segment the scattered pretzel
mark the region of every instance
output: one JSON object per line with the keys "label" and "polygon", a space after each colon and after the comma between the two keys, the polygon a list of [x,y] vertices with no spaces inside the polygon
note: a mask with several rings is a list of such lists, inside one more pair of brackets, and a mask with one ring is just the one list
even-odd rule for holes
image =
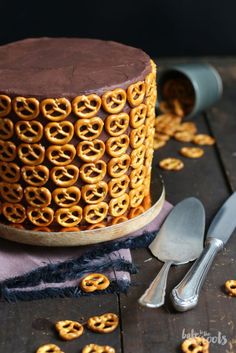
{"label": "scattered pretzel", "polygon": [[135,189],[131,190],[129,194],[130,201],[130,205],[132,208],[136,208],[137,207],[141,204],[143,200],[145,195],[144,196],[144,192],[145,190],[144,185],[141,185]]}
{"label": "scattered pretzel", "polygon": [[101,118],[97,117],[92,117],[94,118],[86,119],[80,119],[76,122],[75,127],[75,131],[78,136],[81,140],[90,141],[95,139],[100,136],[101,132],[102,132],[104,123],[103,122]]}
{"label": "scattered pretzel", "polygon": [[31,120],[35,118],[39,115],[39,101],[35,98],[16,97],[16,98],[13,99],[13,108],[18,117],[25,120]]}
{"label": "scattered pretzel", "polygon": [[49,177],[49,172],[48,168],[42,165],[39,165],[35,166],[23,166],[21,170],[22,176],[25,182],[33,186],[38,186],[38,187],[43,185],[48,181]]}
{"label": "scattered pretzel", "polygon": [[50,173],[51,180],[58,186],[65,187],[75,184],[78,179],[79,175],[79,169],[77,166],[73,165],[69,165],[65,166],[60,166],[52,168],[51,172]]}
{"label": "scattered pretzel", "polygon": [[95,184],[87,184],[83,186],[81,191],[82,195],[82,197],[86,203],[91,204],[96,204],[104,200],[107,194],[108,190],[108,186],[106,182],[102,181],[99,182]]}
{"label": "scattered pretzel", "polygon": [[49,190],[47,188],[43,187],[38,187],[28,186],[30,187],[26,187],[24,191],[26,201],[27,201],[30,206],[35,207],[45,207],[51,204],[51,194]]}
{"label": "scattered pretzel", "polygon": [[180,154],[184,156],[184,157],[191,158],[199,158],[203,156],[204,154],[204,150],[200,148],[194,147],[184,147],[180,149]]}
{"label": "scattered pretzel", "polygon": [[89,329],[95,332],[102,333],[108,333],[112,332],[118,327],[119,323],[119,319],[117,315],[112,313],[107,313],[100,316],[95,316],[88,319],[87,325]]}
{"label": "scattered pretzel", "polygon": [[82,165],[80,171],[80,176],[81,178],[84,182],[93,184],[98,182],[102,180],[105,177],[106,173],[107,167],[106,163],[102,160],[100,160],[93,163],[87,163]]}
{"label": "scattered pretzel", "polygon": [[84,219],[89,223],[94,224],[99,223],[104,220],[107,215],[108,210],[108,206],[107,203],[103,202],[100,202],[100,203],[93,205],[89,205],[85,206],[84,211]]}
{"label": "scattered pretzel", "polygon": [[83,334],[84,330],[83,325],[76,321],[66,320],[64,321],[60,321],[56,323],[55,327],[59,334],[59,335],[62,339],[67,341],[72,340],[78,338]]}
{"label": "scattered pretzel", "polygon": [[133,129],[130,134],[130,143],[131,147],[136,149],[137,148],[141,146],[144,143],[146,134],[146,127],[147,126],[143,125],[136,129]]}
{"label": "scattered pretzel", "polygon": [[235,297],[236,295],[236,280],[227,280],[225,284],[225,289],[228,294],[228,295],[233,296]]}
{"label": "scattered pretzel", "polygon": [[74,127],[72,123],[68,121],[62,121],[60,122],[52,122],[48,123],[45,127],[45,135],[48,141],[54,144],[60,145],[64,145],[71,141],[72,138],[74,134]]}
{"label": "scattered pretzel", "polygon": [[200,352],[204,353],[208,353],[209,351],[209,344],[208,340],[202,337],[195,337],[187,339],[181,344],[182,352],[187,353],[200,353]]}
{"label": "scattered pretzel", "polygon": [[96,115],[99,110],[101,106],[101,99],[98,95],[94,94],[90,94],[92,95],[84,96],[86,95],[76,97],[73,101],[72,103],[72,107],[74,112],[78,117],[83,118],[90,118]]}
{"label": "scattered pretzel", "polygon": [[156,139],[160,141],[161,139],[161,141],[165,141],[165,142],[169,141],[170,137],[170,136],[167,135],[162,133],[155,132],[154,139]]}
{"label": "scattered pretzel", "polygon": [[3,118],[1,119],[0,120],[0,139],[5,140],[10,139],[14,134],[14,126],[13,121],[7,118]]}
{"label": "scattered pretzel", "polygon": [[197,134],[199,135],[195,135],[193,141],[195,144],[202,145],[211,145],[215,144],[215,139],[212,137],[206,134]]}
{"label": "scattered pretzel", "polygon": [[121,112],[124,107],[126,103],[126,93],[123,89],[119,88],[116,89],[112,91],[109,91],[103,94],[102,99],[102,103],[104,110],[108,112],[109,113],[113,114]]}
{"label": "scattered pretzel", "polygon": [[71,144],[65,144],[67,145],[57,146],[51,146],[47,148],[46,155],[49,161],[55,165],[58,166],[64,166],[70,164],[73,160],[76,154],[76,150],[74,146]]}
{"label": "scattered pretzel", "polygon": [[42,346],[37,349],[36,353],[64,353],[57,345],[53,344],[47,344]]}
{"label": "scattered pretzel", "polygon": [[109,280],[105,275],[98,273],[93,273],[84,277],[80,283],[80,285],[81,289],[85,292],[91,292],[104,290],[110,285],[110,281]]}
{"label": "scattered pretzel", "polygon": [[19,181],[20,177],[20,169],[18,165],[14,163],[8,162],[0,162],[0,173],[1,177],[5,182],[12,183]]}
{"label": "scattered pretzel", "polygon": [[130,200],[129,195],[125,193],[117,198],[112,198],[109,204],[109,213],[114,217],[118,217],[124,214],[127,210],[129,206]]}
{"label": "scattered pretzel", "polygon": [[1,182],[0,185],[0,193],[2,198],[6,201],[11,203],[15,203],[20,202],[23,196],[23,190],[20,184],[14,184],[3,182]]}
{"label": "scattered pretzel", "polygon": [[107,346],[102,346],[95,344],[88,344],[90,345],[86,345],[82,350],[82,353],[115,353],[115,349],[111,347],[106,345]]}
{"label": "scattered pretzel", "polygon": [[35,207],[31,207],[27,209],[27,214],[28,218],[31,222],[32,223],[37,226],[47,226],[51,224],[53,220],[54,216],[54,212],[51,208],[47,207],[39,207],[41,208]]}
{"label": "scattered pretzel", "polygon": [[145,153],[146,150],[145,145],[142,145],[136,149],[134,149],[131,153],[130,158],[131,156],[131,165],[133,168],[137,168],[142,165],[143,165],[144,161]]}
{"label": "scattered pretzel", "polygon": [[130,124],[132,128],[137,128],[143,125],[145,121],[147,114],[147,106],[144,104],[140,104],[140,105],[132,109],[131,108],[130,115]]}
{"label": "scattered pretzel", "polygon": [[127,129],[129,125],[129,115],[126,113],[122,112],[122,113],[108,116],[105,121],[105,128],[109,135],[114,136],[118,136],[124,133]]}
{"label": "scattered pretzel", "polygon": [[94,162],[101,158],[104,155],[105,151],[105,145],[103,141],[101,140],[96,139],[92,141],[83,141],[78,144],[77,149],[77,154],[80,159],[86,162]]}
{"label": "scattered pretzel", "polygon": [[7,220],[13,223],[21,223],[25,221],[26,215],[25,208],[20,204],[4,203],[2,207],[2,212],[4,216],[5,216]]}
{"label": "scattered pretzel", "polygon": [[10,141],[4,141],[0,140],[0,161],[6,162],[10,162],[14,160],[15,159],[17,154],[16,150],[16,146]]}
{"label": "scattered pretzel", "polygon": [[129,104],[133,107],[137,106],[143,102],[145,96],[146,86],[145,82],[141,81],[139,81],[135,83],[130,85],[127,90],[127,97]]}
{"label": "scattered pretzel", "polygon": [[11,109],[11,98],[8,96],[4,95],[0,95],[0,118],[4,117],[10,113]]}
{"label": "scattered pretzel", "polygon": [[181,160],[174,158],[168,158],[161,160],[159,163],[159,165],[162,169],[167,170],[179,171],[179,170],[183,169],[184,165],[184,164]]}
{"label": "scattered pretzel", "polygon": [[62,208],[58,209],[55,213],[55,219],[59,225],[60,224],[63,227],[73,227],[79,224],[82,218],[82,209],[81,207],[76,205],[69,208]]}
{"label": "scattered pretzel", "polygon": [[106,145],[106,149],[107,153],[113,157],[118,157],[122,155],[127,151],[129,144],[129,137],[125,134],[124,134],[117,137],[112,137],[107,140]]}
{"label": "scattered pretzel", "polygon": [[22,120],[24,121],[18,121],[15,125],[16,134],[21,141],[28,143],[34,143],[39,142],[43,135],[43,128],[42,124],[37,121],[33,120],[34,121],[26,121]]}
{"label": "scattered pretzel", "polygon": [[193,134],[193,135],[197,133],[197,128],[195,123],[191,122],[185,122],[183,123],[182,123],[178,126],[176,131],[186,131]]}
{"label": "scattered pretzel", "polygon": [[111,179],[108,184],[109,193],[111,197],[115,198],[119,197],[124,194],[129,185],[130,179],[126,174],[120,177]]}
{"label": "scattered pretzel", "polygon": [[155,151],[156,150],[159,149],[166,145],[166,142],[162,140],[154,139],[153,147]]}
{"label": "scattered pretzel", "polygon": [[45,154],[45,147],[40,144],[28,144],[24,143],[24,144],[19,145],[18,150],[18,156],[19,158],[24,164],[33,166],[41,164],[43,162]]}
{"label": "scattered pretzel", "polygon": [[55,189],[52,193],[53,199],[58,206],[61,207],[69,207],[77,205],[79,202],[81,197],[81,193],[79,188],[74,186],[70,186],[72,187],[64,188],[59,188]]}
{"label": "scattered pretzel", "polygon": [[55,99],[49,98],[41,101],[41,105],[40,106],[43,116],[52,121],[61,121],[65,119],[71,112],[71,105],[69,100],[65,98],[57,98]]}
{"label": "scattered pretzel", "polygon": [[186,142],[190,142],[194,139],[194,135],[191,133],[187,131],[177,131],[176,133],[175,131],[174,137],[177,141]]}
{"label": "scattered pretzel", "polygon": [[125,174],[128,170],[130,163],[130,159],[129,155],[125,154],[124,155],[120,157],[112,158],[108,163],[108,173],[113,177],[119,177]]}

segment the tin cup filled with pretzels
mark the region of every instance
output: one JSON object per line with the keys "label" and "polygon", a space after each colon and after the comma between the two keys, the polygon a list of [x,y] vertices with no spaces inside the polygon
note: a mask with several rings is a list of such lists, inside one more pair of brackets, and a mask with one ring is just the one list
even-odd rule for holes
{"label": "tin cup filled with pretzels", "polygon": [[221,78],[215,68],[208,64],[202,63],[189,63],[185,64],[182,64],[171,66],[160,71],[158,77],[158,82],[157,86],[158,92],[158,107],[160,111],[166,113],[171,112],[183,117],[193,117],[211,106],[219,100],[223,91],[223,86]]}

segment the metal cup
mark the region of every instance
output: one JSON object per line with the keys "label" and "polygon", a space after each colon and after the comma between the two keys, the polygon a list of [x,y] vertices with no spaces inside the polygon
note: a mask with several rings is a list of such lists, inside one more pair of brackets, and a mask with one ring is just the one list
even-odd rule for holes
{"label": "metal cup", "polygon": [[158,101],[163,101],[163,86],[166,81],[170,79],[181,77],[187,78],[191,84],[193,88],[194,94],[194,102],[193,107],[191,111],[186,117],[192,117],[196,115],[200,112],[208,108],[214,104],[222,96],[223,88],[222,80],[219,74],[214,67],[208,64],[200,63],[190,63],[184,64],[174,65],[164,69],[159,72],[157,80],[158,97]]}

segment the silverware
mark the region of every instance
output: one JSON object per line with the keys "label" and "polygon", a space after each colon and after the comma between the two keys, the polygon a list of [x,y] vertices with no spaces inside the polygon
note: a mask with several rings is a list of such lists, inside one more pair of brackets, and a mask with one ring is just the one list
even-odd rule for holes
{"label": "silverware", "polygon": [[172,290],[171,297],[172,302],[176,310],[181,311],[186,311],[193,308],[197,305],[200,291],[211,265],[217,253],[222,250],[236,227],[236,191],[222,206],[214,218],[208,231],[205,243],[205,247],[201,255],[188,272],[182,281]]}
{"label": "silverware", "polygon": [[158,307],[164,304],[166,284],[168,272],[172,264],[179,265],[195,260],[200,254],[203,248],[203,241],[205,225],[205,212],[202,204],[197,198],[187,198],[174,207],[174,208],[168,216],[155,238],[149,247],[153,255],[163,262],[165,262],[161,270],[144,294],[140,297],[139,302],[142,305],[153,308]]}

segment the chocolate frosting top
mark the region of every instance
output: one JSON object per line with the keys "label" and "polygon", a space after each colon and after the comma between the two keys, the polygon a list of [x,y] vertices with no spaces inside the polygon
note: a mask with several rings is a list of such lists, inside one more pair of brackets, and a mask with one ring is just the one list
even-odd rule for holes
{"label": "chocolate frosting top", "polygon": [[114,42],[91,39],[67,38],[38,38],[36,39],[28,39],[5,45],[0,47],[0,93],[15,96],[35,97],[41,99],[45,98],[66,97],[71,99],[79,95],[93,93],[100,95],[106,91],[119,87],[125,89],[132,83],[144,79],[147,74],[151,71],[150,60],[149,56],[139,49]]}

